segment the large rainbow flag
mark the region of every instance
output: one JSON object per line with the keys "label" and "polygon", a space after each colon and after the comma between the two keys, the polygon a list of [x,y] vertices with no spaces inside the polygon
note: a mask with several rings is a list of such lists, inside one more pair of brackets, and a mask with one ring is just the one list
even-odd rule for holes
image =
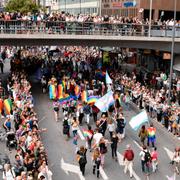
{"label": "large rainbow flag", "polygon": [[80,93],[80,89],[79,85],[76,85],[74,89],[76,97],[79,97]]}
{"label": "large rainbow flag", "polygon": [[3,100],[4,99],[0,99],[0,113],[1,115],[4,107]]}
{"label": "large rainbow flag", "polygon": [[55,85],[50,85],[49,88],[49,98],[52,99],[56,99],[57,97],[57,90]]}
{"label": "large rainbow flag", "polygon": [[87,130],[83,129],[83,133],[84,137],[87,137],[91,139],[93,135],[89,130]]}
{"label": "large rainbow flag", "polygon": [[99,96],[89,96],[87,99],[87,103],[91,105],[93,105],[95,102],[96,104],[96,102],[99,98]]}
{"label": "large rainbow flag", "polygon": [[87,102],[87,91],[85,90],[81,92],[81,98],[82,102]]}
{"label": "large rainbow flag", "polygon": [[152,140],[155,140],[155,135],[156,129],[153,127],[149,127],[147,130],[148,134],[148,138]]}
{"label": "large rainbow flag", "polygon": [[4,101],[4,105],[5,113],[8,115],[10,115],[12,110],[12,101],[9,99],[5,99]]}
{"label": "large rainbow flag", "polygon": [[58,86],[58,99],[64,98],[63,97],[63,86],[64,85],[60,84]]}

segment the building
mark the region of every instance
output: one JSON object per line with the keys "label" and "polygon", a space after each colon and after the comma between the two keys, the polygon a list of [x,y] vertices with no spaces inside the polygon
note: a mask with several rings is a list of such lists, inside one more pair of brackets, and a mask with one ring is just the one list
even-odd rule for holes
{"label": "building", "polygon": [[60,10],[66,12],[73,14],[98,14],[100,10],[100,8],[101,0],[60,0]]}
{"label": "building", "polygon": [[46,8],[49,12],[54,11],[59,11],[60,9],[60,0],[38,0],[38,2],[41,6]]}
{"label": "building", "polygon": [[[150,0],[102,0],[101,11],[102,9],[102,15],[116,15],[130,17],[135,17],[137,16],[141,18],[149,18]],[[173,18],[174,0],[152,0],[152,18],[155,19],[163,18],[164,19],[169,19]],[[180,0],[177,0],[177,19],[180,19]]]}

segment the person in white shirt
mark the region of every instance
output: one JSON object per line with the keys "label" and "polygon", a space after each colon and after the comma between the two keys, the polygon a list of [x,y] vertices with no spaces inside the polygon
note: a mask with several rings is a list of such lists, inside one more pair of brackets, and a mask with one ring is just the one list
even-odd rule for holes
{"label": "person in white shirt", "polygon": [[5,164],[4,167],[3,176],[3,180],[14,180],[15,178],[15,173],[13,169],[12,169],[10,164]]}
{"label": "person in white shirt", "polygon": [[94,144],[93,144],[92,148],[96,148],[99,144],[100,140],[103,136],[102,133],[100,133],[98,128],[97,128],[95,133],[93,137]]}
{"label": "person in white shirt", "polygon": [[112,120],[111,118],[108,123],[107,129],[109,130],[110,138],[112,138],[113,133],[115,130],[115,125]]}

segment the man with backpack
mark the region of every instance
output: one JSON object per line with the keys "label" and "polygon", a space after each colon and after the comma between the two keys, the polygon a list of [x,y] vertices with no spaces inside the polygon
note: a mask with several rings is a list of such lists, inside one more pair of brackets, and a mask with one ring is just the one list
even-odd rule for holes
{"label": "man with backpack", "polygon": [[151,155],[149,151],[145,145],[143,145],[142,149],[139,155],[141,158],[141,163],[142,171],[143,173],[147,173],[148,176],[150,172],[151,161],[152,159],[151,160]]}
{"label": "man with backpack", "polygon": [[125,165],[124,172],[126,175],[127,171],[128,169],[130,173],[130,178],[134,177],[133,176],[133,165],[134,153],[132,149],[131,148],[130,144],[129,143],[126,147],[126,149],[124,153],[124,157],[123,160]]}

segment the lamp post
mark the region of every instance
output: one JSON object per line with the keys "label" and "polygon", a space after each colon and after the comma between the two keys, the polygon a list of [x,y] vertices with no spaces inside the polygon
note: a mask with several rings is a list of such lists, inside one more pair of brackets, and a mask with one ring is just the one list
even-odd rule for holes
{"label": "lamp post", "polygon": [[66,12],[66,0],[65,1],[65,14]]}
{"label": "lamp post", "polygon": [[148,35],[150,38],[151,34],[151,25],[152,11],[152,0],[150,0],[150,5],[149,18],[149,30]]}
{"label": "lamp post", "polygon": [[80,15],[81,13],[81,0],[80,1]]}
{"label": "lamp post", "polygon": [[174,0],[174,22],[172,30],[172,39],[171,54],[171,61],[170,70],[169,85],[168,100],[168,102],[169,106],[171,102],[170,103],[171,99],[171,95],[172,83],[173,70],[174,60],[174,51],[175,37],[175,30],[176,22],[175,24],[176,18],[176,10],[177,0]]}

